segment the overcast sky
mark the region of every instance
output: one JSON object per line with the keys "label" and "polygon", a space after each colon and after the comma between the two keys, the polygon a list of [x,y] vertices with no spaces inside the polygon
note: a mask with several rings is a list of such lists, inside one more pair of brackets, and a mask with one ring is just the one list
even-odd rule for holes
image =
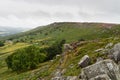
{"label": "overcast sky", "polygon": [[25,27],[30,28],[39,26],[48,24],[54,22],[71,22],[69,21],[78,22],[101,22],[116,23],[120,23],[120,0],[0,0],[0,26],[4,26],[19,27]]}

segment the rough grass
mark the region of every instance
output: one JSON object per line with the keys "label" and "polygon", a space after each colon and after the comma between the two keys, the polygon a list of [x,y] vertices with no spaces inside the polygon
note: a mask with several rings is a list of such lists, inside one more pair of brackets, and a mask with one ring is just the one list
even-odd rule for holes
{"label": "rough grass", "polygon": [[59,66],[63,69],[64,69],[67,71],[63,74],[66,76],[75,76],[80,74],[81,68],[78,68],[78,64],[77,64],[82,57],[86,54],[88,54],[90,57],[92,61],[91,64],[95,63],[96,59],[98,56],[105,57],[104,55],[100,55],[99,53],[95,53],[94,50],[101,48],[104,48],[106,45],[107,44],[111,42],[115,44],[116,43],[120,42],[120,36],[119,38],[120,30],[120,25],[111,25],[115,27],[110,28],[102,27],[102,24],[79,24],[74,23],[74,24],[63,23],[61,24],[53,24],[40,28],[39,27],[35,29],[28,32],[23,33],[16,35],[8,37],[9,38],[13,38],[14,42],[16,40],[26,40],[23,42],[40,43],[37,45],[41,44],[40,47],[43,43],[45,45],[42,47],[47,47],[49,43],[50,44],[58,40],[63,39],[67,40],[67,43],[73,42],[81,39],[85,39],[86,41],[86,43],[76,48],[76,50],[72,50],[74,51],[68,53],[64,56],[64,60],[62,64],[60,66],[59,63],[60,58],[56,58],[52,61],[50,61],[43,63],[39,64],[39,65],[38,69],[32,70],[22,73],[18,74],[8,69],[7,68],[5,61],[6,57],[16,50],[30,45],[31,44],[25,43],[19,43],[11,45],[7,45],[3,47],[0,48],[0,80],[24,80],[22,79],[29,80],[35,80],[39,77],[42,77],[46,79],[44,80],[49,80],[53,75],[58,67]]}
{"label": "rough grass", "polygon": [[[53,62],[49,61],[44,63],[39,64],[39,68],[25,72],[18,74],[17,73],[12,71],[13,70],[8,69],[6,63],[5,64],[5,59],[6,59],[8,55],[13,54],[11,53],[15,51],[15,50],[29,46],[31,44],[25,43],[16,43],[18,44],[7,45],[3,47],[0,48],[0,53],[1,51],[0,56],[0,80],[21,80],[25,79],[30,80],[35,80],[39,77],[45,77],[49,75],[50,75],[57,65],[59,60],[59,58],[55,59]],[[41,46],[41,48],[47,47],[49,46],[44,45],[46,46]]]}
{"label": "rough grass", "polygon": [[[55,24],[51,24],[43,27],[39,27],[27,32],[22,33],[6,37],[8,38],[6,39],[13,39],[15,42],[16,40],[21,41],[29,42],[34,41],[32,42],[39,40],[50,37],[52,40],[49,41],[49,43],[53,43],[51,42],[54,41],[62,39],[66,39],[67,42],[71,42],[82,39],[89,40],[95,39],[106,38],[110,37],[119,36],[120,30],[120,25],[110,24],[94,23],[53,23]],[[113,28],[109,28],[109,26],[111,27]]]}
{"label": "rough grass", "polygon": [[120,43],[120,38],[114,39],[116,38],[109,38],[105,39],[101,39],[96,41],[89,41],[85,44],[81,46],[78,47],[77,50],[74,51],[70,53],[66,54],[64,62],[62,65],[63,68],[67,70],[66,71],[64,75],[67,76],[75,76],[80,74],[81,68],[78,68],[78,63],[83,56],[87,54],[88,55],[90,56],[91,60],[91,64],[90,65],[96,62],[97,57],[100,57],[107,58],[106,55],[100,54],[102,53],[95,52],[95,50],[102,48],[104,48],[107,44],[112,42],[114,44],[118,43],[119,41]]}
{"label": "rough grass", "polygon": [[5,59],[6,59],[8,55],[12,54],[12,52],[16,50],[24,47],[29,46],[29,44],[23,43],[16,43],[18,44],[7,45],[3,47],[0,47],[0,79],[4,79],[4,77],[7,78],[6,76],[10,76],[10,78],[12,74],[10,70],[7,69],[7,64],[6,66]]}
{"label": "rough grass", "polygon": [[[66,54],[64,57],[63,63],[60,65],[59,63],[61,62],[59,62],[61,57],[55,58],[54,57],[53,61],[43,62],[45,63],[40,63],[38,68],[36,69],[25,72],[18,74],[8,69],[7,68],[6,64],[4,63],[5,57],[7,57],[8,54],[6,54],[0,55],[0,59],[2,59],[3,64],[1,64],[0,69],[0,79],[5,80],[24,80],[22,79],[29,80],[35,80],[40,77],[46,78],[44,79],[46,80],[50,80],[51,77],[53,77],[53,75],[58,68],[59,67],[61,67],[61,69],[65,69],[64,77],[65,76],[76,76],[80,74],[81,68],[78,68],[78,64],[77,64],[81,58],[82,57],[86,54],[88,54],[90,57],[92,61],[91,64],[95,63],[96,59],[100,56],[104,58],[105,57],[104,55],[100,55],[99,53],[94,52],[96,49],[103,48],[109,43],[112,42],[114,44],[120,42],[120,38],[118,37],[114,38],[110,38],[95,40],[86,41],[83,45],[79,46],[74,50]],[[4,50],[8,50],[8,51],[12,48],[17,45],[17,46],[19,45],[19,47],[18,48],[27,46],[24,44],[18,43],[20,44],[15,44],[10,46],[9,49],[5,49],[4,47]],[[5,47],[7,48],[9,47],[7,47]]]}

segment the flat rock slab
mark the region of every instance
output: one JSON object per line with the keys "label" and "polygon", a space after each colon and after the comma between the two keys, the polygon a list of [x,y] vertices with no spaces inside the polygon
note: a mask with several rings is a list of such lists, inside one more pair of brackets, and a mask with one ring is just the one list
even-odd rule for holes
{"label": "flat rock slab", "polygon": [[[120,80],[120,71],[118,66],[114,61],[107,59],[108,60],[104,60],[96,63],[92,65],[82,69],[81,76],[80,74],[81,79],[86,80],[99,80],[99,77],[102,78],[100,75],[105,75],[107,76],[105,77],[106,76],[102,77],[105,78],[103,80],[110,80],[108,79],[115,80]],[[98,77],[98,79],[94,79],[97,78]],[[101,80],[103,79],[100,79]]]}

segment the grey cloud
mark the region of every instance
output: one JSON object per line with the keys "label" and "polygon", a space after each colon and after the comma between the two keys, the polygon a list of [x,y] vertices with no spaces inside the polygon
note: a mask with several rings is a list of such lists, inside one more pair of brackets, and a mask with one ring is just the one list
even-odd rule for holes
{"label": "grey cloud", "polygon": [[24,18],[22,19],[31,17],[44,18],[50,18],[51,16],[52,15],[48,12],[42,11],[38,10],[40,11],[29,12],[25,12],[18,14],[14,14],[20,18]]}
{"label": "grey cloud", "polygon": [[62,12],[58,12],[54,14],[53,15],[53,16],[64,19],[71,19],[75,16],[73,14],[69,13]]}
{"label": "grey cloud", "polygon": [[4,0],[0,1],[0,25],[5,26],[23,26],[30,27],[42,25],[44,24],[44,25],[55,21],[88,21],[109,22],[114,22],[119,23],[120,21],[120,0]]}
{"label": "grey cloud", "polygon": [[15,0],[16,1],[20,1],[32,3],[40,3],[49,5],[53,5],[64,4],[69,4],[75,2],[76,4],[76,1],[78,2],[80,0]]}

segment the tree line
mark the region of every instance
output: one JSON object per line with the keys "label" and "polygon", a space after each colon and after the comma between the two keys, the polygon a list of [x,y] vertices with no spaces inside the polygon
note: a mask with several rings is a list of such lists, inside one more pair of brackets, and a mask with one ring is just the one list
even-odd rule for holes
{"label": "tree line", "polygon": [[12,54],[7,57],[6,60],[7,65],[9,69],[13,69],[12,70],[17,72],[18,73],[33,69],[37,68],[39,63],[40,63],[53,59],[57,54],[61,54],[62,52],[62,47],[65,42],[65,40],[61,40],[56,42],[50,46],[46,48],[40,48],[39,46],[35,45],[34,45],[24,48],[17,50]]}

